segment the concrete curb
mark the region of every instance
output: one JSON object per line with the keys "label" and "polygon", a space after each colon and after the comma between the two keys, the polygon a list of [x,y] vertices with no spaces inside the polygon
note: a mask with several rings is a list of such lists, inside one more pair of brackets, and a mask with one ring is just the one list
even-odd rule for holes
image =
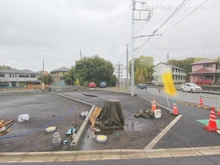
{"label": "concrete curb", "polygon": [[86,118],[83,122],[78,131],[77,132],[76,136],[72,141],[70,145],[70,149],[75,150],[77,150],[79,147],[84,135],[85,135],[85,133],[89,126],[89,118],[93,111],[95,107],[95,105],[84,101],[80,100],[70,97],[60,94],[52,92],[50,93],[67,99],[79,102],[85,104],[92,106],[92,107],[89,112],[88,116]]}
{"label": "concrete curb", "polygon": [[10,153],[0,153],[0,163],[8,163],[41,162],[61,162],[59,161],[66,162],[80,161],[103,160],[117,160],[121,159],[121,160],[125,159],[156,158],[165,158],[182,157],[212,155],[220,155],[220,146],[214,146],[212,147],[206,147],[186,148],[164,149],[141,150],[126,150],[122,149],[114,150],[103,150],[81,151],[66,151],[58,152],[32,152]]}

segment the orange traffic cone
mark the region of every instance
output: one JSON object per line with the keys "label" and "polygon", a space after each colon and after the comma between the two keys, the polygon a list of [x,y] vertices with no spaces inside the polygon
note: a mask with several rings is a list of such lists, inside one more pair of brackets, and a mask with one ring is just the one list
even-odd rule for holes
{"label": "orange traffic cone", "polygon": [[202,105],[203,105],[203,100],[201,96],[200,99],[199,104]]}
{"label": "orange traffic cone", "polygon": [[214,107],[211,107],[211,109],[209,123],[207,126],[204,126],[205,129],[211,132],[216,132],[218,130],[216,122],[215,109]]}
{"label": "orange traffic cone", "polygon": [[217,110],[217,116],[220,116],[220,107],[218,107]]}
{"label": "orange traffic cone", "polygon": [[173,105],[173,109],[172,114],[177,116],[178,115],[179,115],[178,109],[176,105],[176,101],[174,99],[173,103],[174,101]]}
{"label": "orange traffic cone", "polygon": [[152,110],[152,112],[156,110],[157,108],[156,107],[156,103],[154,98],[153,97],[152,106],[151,112]]}

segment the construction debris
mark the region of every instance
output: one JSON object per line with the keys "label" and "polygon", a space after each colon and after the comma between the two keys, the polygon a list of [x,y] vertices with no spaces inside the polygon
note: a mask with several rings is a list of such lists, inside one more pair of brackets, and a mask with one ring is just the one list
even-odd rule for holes
{"label": "construction debris", "polygon": [[12,130],[12,128],[10,128],[13,124],[14,120],[10,120],[4,123],[4,119],[0,120],[0,136],[5,134]]}
{"label": "construction debris", "polygon": [[18,117],[18,122],[24,122],[29,120],[29,114],[20,114]]}
{"label": "construction debris", "polygon": [[152,110],[146,110],[142,109],[138,112],[133,112],[135,118],[142,117],[140,116],[147,118],[154,118],[154,112],[150,111]]}

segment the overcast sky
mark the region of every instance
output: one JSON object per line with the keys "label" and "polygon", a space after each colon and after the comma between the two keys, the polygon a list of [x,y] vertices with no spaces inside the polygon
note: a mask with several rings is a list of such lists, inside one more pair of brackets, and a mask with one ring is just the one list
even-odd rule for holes
{"label": "overcast sky", "polygon": [[[18,69],[29,69],[33,71],[37,71],[42,70],[42,61],[44,60],[45,66],[45,70],[50,71],[64,66],[70,68],[80,57],[79,52],[81,47],[83,56],[91,56],[98,55],[103,58],[110,61],[114,64],[121,63],[126,64],[126,44],[131,44],[131,0],[0,0],[0,65],[8,65]],[[154,57],[155,64],[162,62],[166,62],[166,56],[168,52],[170,59],[184,59],[188,57],[205,57],[214,59],[220,56],[220,18],[220,0],[209,0],[206,4],[179,24],[160,37],[156,36],[152,37],[144,46],[136,50],[135,57],[142,55]],[[144,6],[138,6],[135,8],[154,8],[153,15],[148,23],[144,21],[135,22],[135,36],[152,34],[170,15],[183,0],[138,0],[149,3]],[[157,34],[162,34],[195,9],[206,0],[192,0],[183,8],[158,31]],[[148,38],[143,38],[135,39],[135,48],[140,47]],[[131,52],[128,57],[131,59]],[[141,17],[145,16],[143,12]],[[135,17],[138,18],[137,12]]]}

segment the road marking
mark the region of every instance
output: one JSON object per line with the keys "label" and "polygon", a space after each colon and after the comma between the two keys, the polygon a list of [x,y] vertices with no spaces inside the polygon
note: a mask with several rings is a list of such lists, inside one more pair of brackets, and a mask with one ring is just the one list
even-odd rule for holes
{"label": "road marking", "polygon": [[179,115],[168,125],[166,126],[168,127],[166,127],[152,140],[144,149],[144,150],[148,150],[153,148],[165,134],[170,130],[173,126],[182,116],[183,115]]}

